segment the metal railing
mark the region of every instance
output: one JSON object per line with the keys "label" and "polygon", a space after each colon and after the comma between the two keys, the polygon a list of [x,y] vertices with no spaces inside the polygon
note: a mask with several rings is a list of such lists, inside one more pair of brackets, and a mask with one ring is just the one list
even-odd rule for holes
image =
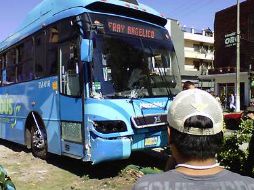
{"label": "metal railing", "polygon": [[209,29],[209,28],[201,30],[202,29],[197,29],[189,27],[186,27],[184,26],[180,29],[184,32],[195,34],[200,35],[201,35],[209,37],[213,37],[214,36],[214,32]]}

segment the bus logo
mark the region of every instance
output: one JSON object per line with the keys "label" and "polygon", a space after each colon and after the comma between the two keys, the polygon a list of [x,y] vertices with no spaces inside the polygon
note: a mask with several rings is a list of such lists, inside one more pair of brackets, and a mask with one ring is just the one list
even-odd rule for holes
{"label": "bus logo", "polygon": [[160,116],[155,116],[154,119],[154,124],[161,123],[161,116],[159,115]]}
{"label": "bus logo", "polygon": [[6,97],[0,97],[0,114],[5,115],[11,116],[11,115],[15,116],[12,118],[6,117],[6,118],[2,116],[0,119],[1,121],[2,122],[10,124],[11,128],[14,128],[16,126],[17,122],[16,116],[18,112],[19,113],[21,109],[21,105],[16,105],[12,102],[14,102],[12,98],[8,98],[8,95],[4,96]]}
{"label": "bus logo", "polygon": [[141,103],[140,105],[140,109],[146,109],[159,108],[163,108],[165,103],[163,102],[155,102],[153,103]]}

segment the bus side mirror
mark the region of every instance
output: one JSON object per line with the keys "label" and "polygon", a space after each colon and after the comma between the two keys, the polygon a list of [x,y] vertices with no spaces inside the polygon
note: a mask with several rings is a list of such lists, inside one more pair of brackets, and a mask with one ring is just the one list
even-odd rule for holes
{"label": "bus side mirror", "polygon": [[88,39],[82,39],[81,42],[81,61],[84,62],[90,62],[92,61],[93,51],[93,41]]}

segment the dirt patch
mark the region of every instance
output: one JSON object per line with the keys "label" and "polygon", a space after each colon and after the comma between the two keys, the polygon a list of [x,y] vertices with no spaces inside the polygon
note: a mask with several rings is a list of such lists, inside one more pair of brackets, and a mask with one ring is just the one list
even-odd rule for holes
{"label": "dirt patch", "polygon": [[[49,159],[46,161],[36,158],[25,148],[19,145],[18,145],[4,141],[0,141],[0,164],[4,166],[8,173],[11,177],[18,190],[29,190],[31,189],[42,190],[54,189],[65,190],[126,190],[131,189],[137,178],[141,177],[144,173],[138,170],[143,167],[147,167],[163,169],[165,162],[165,158],[160,154],[156,156],[149,154],[139,153],[135,153],[130,159],[126,160],[102,163],[98,165],[93,166],[90,164],[81,162],[81,161],[65,157],[60,157],[52,154]],[[130,167],[130,165],[138,166],[136,167]]]}

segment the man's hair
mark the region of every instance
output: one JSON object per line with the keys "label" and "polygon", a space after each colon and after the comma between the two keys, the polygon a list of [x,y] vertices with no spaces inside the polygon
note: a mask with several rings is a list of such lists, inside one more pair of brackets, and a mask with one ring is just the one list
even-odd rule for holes
{"label": "man's hair", "polygon": [[[223,142],[223,132],[213,135],[192,135],[184,133],[182,133],[173,128],[171,128],[170,140],[170,144],[174,144],[177,149],[182,156],[187,158],[188,159],[194,159],[203,160],[211,158],[215,158],[216,152],[217,154]],[[196,128],[204,129],[207,128],[213,128],[213,123],[211,119],[207,117],[198,115],[188,118],[184,123],[184,128],[191,128],[189,127]]]}
{"label": "man's hair", "polygon": [[187,90],[190,89],[190,86],[195,86],[193,82],[189,81],[185,81],[187,82],[184,82],[183,86],[183,90]]}

